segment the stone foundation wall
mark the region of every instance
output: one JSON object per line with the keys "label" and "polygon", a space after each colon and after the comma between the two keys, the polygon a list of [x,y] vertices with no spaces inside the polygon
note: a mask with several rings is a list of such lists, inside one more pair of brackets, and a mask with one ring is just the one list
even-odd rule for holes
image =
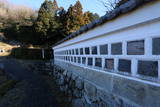
{"label": "stone foundation wall", "polygon": [[156,84],[146,83],[142,82],[144,81],[140,81],[124,78],[120,76],[109,74],[87,69],[88,68],[83,68],[66,63],[56,61],[55,63],[53,75],[61,91],[65,93],[68,97],[68,99],[72,104],[73,107],[136,107],[145,106],[149,107],[151,106],[158,107],[160,104],[160,100],[159,102],[160,96],[160,86]]}
{"label": "stone foundation wall", "polygon": [[111,94],[106,92],[100,88],[99,88],[94,84],[93,84],[87,80],[81,77],[76,74],[66,70],[64,70],[57,66],[55,66],[54,75],[55,78],[57,83],[58,84],[61,91],[65,93],[66,96],[68,96],[68,99],[71,103],[73,107],[102,107],[115,106],[115,107],[119,106],[124,105],[121,99]]}

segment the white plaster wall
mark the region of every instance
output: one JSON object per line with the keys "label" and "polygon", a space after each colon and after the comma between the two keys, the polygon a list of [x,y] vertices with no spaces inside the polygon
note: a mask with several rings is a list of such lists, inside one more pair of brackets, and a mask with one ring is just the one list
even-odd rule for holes
{"label": "white plaster wall", "polygon": [[[119,33],[119,29],[121,32],[121,29],[127,29],[129,27],[136,27],[137,29],[137,26],[142,25],[151,21],[155,20],[159,20],[160,18],[159,9],[160,11],[160,1],[157,1],[157,2],[146,4],[148,5],[143,6],[140,8],[134,11],[127,14],[121,16],[104,24],[93,29],[87,32],[82,34],[77,37],[67,41],[57,46],[53,47],[53,49],[55,49],[69,45],[79,42],[81,42],[87,39],[89,39],[103,35],[108,33],[118,31]],[[154,29],[152,27],[148,26],[148,29],[151,28],[150,30],[159,30],[158,26],[157,28],[156,26]],[[140,32],[144,32],[147,30],[145,29]],[[117,39],[121,37],[120,33],[119,36]],[[149,31],[152,32],[154,31]],[[132,31],[131,33],[133,33]],[[134,33],[136,33],[135,31]],[[107,34],[106,36],[108,36]]]}
{"label": "white plaster wall", "polygon": [[[55,53],[57,51],[60,51],[68,49],[73,49],[83,47],[89,46],[93,46],[103,44],[114,43],[118,42],[127,41],[139,40],[149,37],[159,37],[160,35],[160,19],[158,20],[151,22],[153,23],[148,23],[144,24],[131,28],[115,32],[112,33],[107,35],[99,36],[96,37],[88,40],[84,40],[83,42],[80,42],[70,45],[59,48],[58,47],[57,50],[55,46]],[[77,39],[76,37],[75,39]]]}
{"label": "white plaster wall", "polygon": [[[151,3],[140,8],[128,14],[122,16],[116,19],[106,23],[89,31],[63,43],[53,47],[54,51],[55,52],[57,52],[65,50],[69,50],[78,48],[82,48],[94,46],[98,46],[98,50],[99,49],[99,45],[106,44],[108,44],[108,55],[100,55],[99,53],[96,55],[71,55],[73,56],[88,57],[92,57],[94,63],[95,59],[94,58],[98,57],[102,58],[102,68],[103,70],[104,60],[106,58],[113,58],[114,60],[114,68],[115,72],[117,72],[118,64],[118,60],[121,59],[127,59],[131,60],[132,64],[131,65],[131,75],[136,77],[137,76],[137,64],[138,60],[143,60],[158,61],[159,66],[158,70],[159,80],[160,78],[160,55],[152,55],[152,38],[156,37],[160,37],[160,11],[159,13],[160,7],[160,1],[156,1],[158,2]],[[145,40],[145,54],[143,55],[127,55],[126,50],[126,46],[128,41],[134,41],[137,40]],[[119,43],[117,42],[122,42],[122,46],[123,54],[121,55],[111,55],[111,44],[114,43]],[[65,62],[74,64],[75,65],[90,68],[94,68],[94,66],[90,67],[87,67],[87,63],[86,65],[64,61]],[[64,62],[63,61],[64,60],[57,59],[55,59],[55,60]],[[55,54],[55,56],[64,56],[62,55],[57,55]]]}

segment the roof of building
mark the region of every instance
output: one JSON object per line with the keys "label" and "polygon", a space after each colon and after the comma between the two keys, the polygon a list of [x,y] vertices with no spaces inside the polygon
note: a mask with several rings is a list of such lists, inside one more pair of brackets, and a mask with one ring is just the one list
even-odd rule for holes
{"label": "roof of building", "polygon": [[108,21],[113,19],[121,15],[129,12],[136,9],[137,8],[148,2],[155,1],[157,0],[128,0],[127,2],[114,9],[114,10],[108,13],[107,13],[103,16],[98,19],[97,19],[90,23],[83,26],[78,30],[77,31],[72,33],[65,38],[61,40],[54,45],[55,46],[64,42],[68,40],[78,36],[83,33],[88,31],[105,23]]}

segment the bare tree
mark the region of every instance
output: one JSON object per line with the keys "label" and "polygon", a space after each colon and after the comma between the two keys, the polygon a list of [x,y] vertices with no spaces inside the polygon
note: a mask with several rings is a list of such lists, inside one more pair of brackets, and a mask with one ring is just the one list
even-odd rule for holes
{"label": "bare tree", "polygon": [[102,3],[107,10],[105,11],[108,13],[115,9],[117,5],[121,0],[104,0],[106,1],[102,0],[97,0]]}

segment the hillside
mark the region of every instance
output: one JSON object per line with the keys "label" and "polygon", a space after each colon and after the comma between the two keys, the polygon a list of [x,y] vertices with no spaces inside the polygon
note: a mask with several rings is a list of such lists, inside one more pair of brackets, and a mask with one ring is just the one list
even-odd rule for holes
{"label": "hillside", "polygon": [[[25,44],[29,43],[33,41],[31,38],[33,38],[32,31],[32,26],[34,22],[35,21],[37,16],[36,11],[29,7],[22,5],[20,5],[12,4],[11,1],[7,0],[0,0],[0,40],[1,42],[4,41],[10,44],[14,44],[19,43],[17,45],[21,44]],[[13,42],[14,40],[14,43]]]}
{"label": "hillside", "polygon": [[32,9],[26,6],[20,5],[16,5],[11,3],[6,0],[0,0],[0,20],[1,18],[0,23],[1,27],[4,27],[6,25],[16,23],[23,23],[23,25],[25,21],[25,24],[27,20],[29,25],[29,21],[31,21],[35,19],[36,18],[35,11]]}

